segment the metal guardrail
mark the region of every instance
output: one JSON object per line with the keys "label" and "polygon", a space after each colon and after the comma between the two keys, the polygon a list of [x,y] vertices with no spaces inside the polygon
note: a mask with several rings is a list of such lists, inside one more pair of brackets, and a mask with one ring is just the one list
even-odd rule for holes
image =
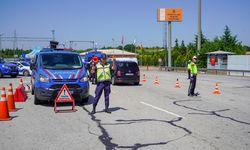
{"label": "metal guardrail", "polygon": [[[202,68],[198,68],[198,71],[201,72],[205,73],[206,74],[217,74],[215,75],[220,74],[229,75],[230,77],[231,73],[236,73],[234,72],[241,73],[243,73],[240,75],[245,76],[246,72],[247,73],[249,74],[248,76],[250,76],[250,72],[250,70],[238,70],[222,69],[212,69]],[[187,70],[187,68],[185,67],[171,67],[161,66],[160,70],[161,68],[161,70],[170,71],[174,71],[179,72],[177,71],[182,71],[186,72]]]}

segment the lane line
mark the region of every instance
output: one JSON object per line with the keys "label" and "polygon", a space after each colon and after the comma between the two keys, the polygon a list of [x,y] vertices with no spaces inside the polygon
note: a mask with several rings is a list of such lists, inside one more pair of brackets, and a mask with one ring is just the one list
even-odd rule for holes
{"label": "lane line", "polygon": [[146,103],[142,101],[140,103],[148,106],[158,110],[161,111],[165,112],[174,116],[183,118],[185,118],[181,116],[172,112],[170,112],[161,108],[154,106],[150,104]]}

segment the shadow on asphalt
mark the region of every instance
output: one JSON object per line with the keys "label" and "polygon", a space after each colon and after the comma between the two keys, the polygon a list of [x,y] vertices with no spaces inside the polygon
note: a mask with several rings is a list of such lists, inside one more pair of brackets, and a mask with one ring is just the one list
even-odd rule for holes
{"label": "shadow on asphalt", "polygon": [[[90,113],[91,112],[84,107],[83,106],[83,110],[87,112],[90,116],[92,121],[94,121],[101,132],[101,135],[97,135],[95,134],[103,144],[104,145],[106,150],[110,150],[122,148],[128,148],[134,150],[138,150],[136,149],[152,146],[161,145],[165,145],[171,142],[173,142],[192,134],[192,132],[188,129],[184,127],[180,126],[174,123],[181,121],[182,119],[183,118],[179,118],[172,120],[168,121],[164,120],[152,119],[138,119],[128,120],[124,120],[120,119],[115,121],[118,123],[102,123],[100,119],[97,119],[95,115]],[[109,135],[108,131],[103,127],[106,125],[110,125],[110,126],[114,125],[133,124],[141,123],[145,123],[146,122],[162,122],[171,125],[184,131],[185,133],[184,135],[178,138],[173,139],[165,141],[160,142],[144,143],[136,143],[132,145],[120,145],[111,141],[114,139]],[[116,107],[118,108],[112,108],[115,110],[119,110],[123,108]],[[92,134],[94,134],[93,133],[89,130],[89,133]],[[111,110],[113,109],[111,108],[110,108]],[[91,127],[87,128],[89,129]],[[87,125],[90,126],[89,124]]]}
{"label": "shadow on asphalt", "polygon": [[183,102],[187,102],[200,101],[202,100],[176,100],[178,101],[174,101],[173,104],[177,106],[185,108],[191,110],[197,111],[199,113],[189,113],[187,114],[194,115],[211,115],[226,119],[239,123],[247,125],[250,125],[250,123],[248,122],[243,121],[235,119],[231,117],[225,116],[218,113],[221,112],[228,111],[231,109],[214,110],[216,111],[209,110],[205,110],[199,109],[192,107],[182,104],[179,103]]}

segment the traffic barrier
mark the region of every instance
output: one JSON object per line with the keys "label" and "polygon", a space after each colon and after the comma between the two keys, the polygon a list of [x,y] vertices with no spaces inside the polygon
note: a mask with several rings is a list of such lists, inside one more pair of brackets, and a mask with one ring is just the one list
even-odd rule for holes
{"label": "traffic barrier", "polygon": [[2,89],[0,103],[0,121],[8,121],[12,119],[9,115],[8,106],[6,98],[6,92],[4,86]]}
{"label": "traffic barrier", "polygon": [[154,82],[154,84],[158,85],[159,84],[158,77],[157,75]]}
{"label": "traffic barrier", "polygon": [[12,85],[10,82],[8,90],[8,98],[7,102],[8,106],[8,111],[10,112],[14,112],[18,110],[16,109],[15,104],[13,92]]}
{"label": "traffic barrier", "polygon": [[27,98],[27,94],[25,93],[25,89],[23,85],[21,83],[16,89],[16,90],[14,94],[15,103],[16,102],[25,102]]}
{"label": "traffic barrier", "polygon": [[219,92],[218,83],[216,83],[216,84],[215,89],[213,93],[214,94],[222,94]]}
{"label": "traffic barrier", "polygon": [[180,84],[178,79],[177,77],[175,88],[180,88]]}
{"label": "traffic barrier", "polygon": [[145,74],[143,74],[143,78],[142,82],[146,82],[146,78]]}

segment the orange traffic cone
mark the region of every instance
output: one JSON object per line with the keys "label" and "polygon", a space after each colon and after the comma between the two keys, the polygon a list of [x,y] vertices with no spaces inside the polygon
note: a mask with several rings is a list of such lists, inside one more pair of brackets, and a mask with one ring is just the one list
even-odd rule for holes
{"label": "orange traffic cone", "polygon": [[8,110],[9,112],[13,112],[17,111],[16,107],[15,106],[14,96],[13,93],[12,84],[9,84],[8,93],[8,101],[7,102],[8,106]]}
{"label": "orange traffic cone", "polygon": [[2,90],[0,102],[0,121],[7,121],[12,119],[10,118],[8,108],[6,98],[6,94],[5,89],[3,86]]}
{"label": "orange traffic cone", "polygon": [[23,85],[23,81],[21,77],[20,81],[20,85]]}
{"label": "orange traffic cone", "polygon": [[175,88],[180,88],[180,85],[177,77],[176,84]]}
{"label": "orange traffic cone", "polygon": [[24,88],[25,91],[25,88],[22,78],[20,80],[20,86],[21,84]]}
{"label": "orange traffic cone", "polygon": [[146,78],[145,74],[143,74],[143,78],[142,82],[146,82]]}
{"label": "orange traffic cone", "polygon": [[216,84],[215,89],[213,93],[214,94],[222,94],[219,92],[218,83],[216,83]]}
{"label": "orange traffic cone", "polygon": [[158,77],[157,75],[154,82],[154,84],[158,84],[157,85],[159,84]]}

